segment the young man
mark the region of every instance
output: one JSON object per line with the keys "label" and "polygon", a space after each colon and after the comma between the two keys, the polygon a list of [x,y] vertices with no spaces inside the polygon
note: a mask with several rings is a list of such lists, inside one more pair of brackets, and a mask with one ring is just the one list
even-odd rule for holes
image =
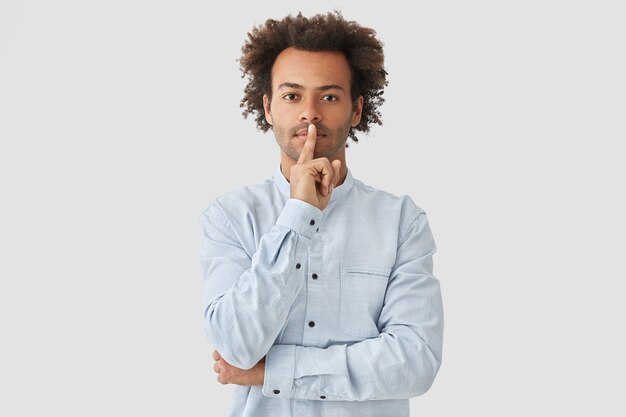
{"label": "young man", "polygon": [[242,50],[241,67],[249,79],[242,105],[246,107],[245,115],[254,113],[260,130],[272,129],[280,149],[280,164],[275,173],[263,182],[241,188],[213,200],[201,217],[203,243],[200,256],[204,280],[205,334],[213,346],[214,369],[221,384],[235,384],[230,416],[409,416],[409,398],[424,393],[430,388],[442,361],[443,314],[439,282],[432,274],[435,245],[425,212],[407,195],[399,197],[366,185],[353,177],[346,163],[347,138],[357,141],[353,130],[368,132],[370,123],[381,123],[378,108],[386,81],[382,47],[373,30],[344,20],[338,12],[306,18],[300,14],[254,28]]}

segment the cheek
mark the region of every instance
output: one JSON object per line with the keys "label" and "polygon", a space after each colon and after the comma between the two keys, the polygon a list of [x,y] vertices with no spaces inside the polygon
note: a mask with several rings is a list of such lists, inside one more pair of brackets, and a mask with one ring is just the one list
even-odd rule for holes
{"label": "cheek", "polygon": [[346,120],[352,121],[354,112],[351,110],[353,109],[351,105],[349,105],[337,110],[327,117],[331,118],[336,126],[339,126],[344,124]]}
{"label": "cheek", "polygon": [[298,124],[298,113],[292,109],[288,109],[277,107],[272,109],[272,115],[273,125],[275,129],[288,130]]}

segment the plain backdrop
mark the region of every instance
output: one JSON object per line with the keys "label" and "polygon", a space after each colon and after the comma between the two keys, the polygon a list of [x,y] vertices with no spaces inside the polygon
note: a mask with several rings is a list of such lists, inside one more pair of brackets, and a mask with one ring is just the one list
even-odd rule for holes
{"label": "plain backdrop", "polygon": [[0,245],[1,416],[63,415],[68,416],[226,416],[232,386],[218,384],[202,322],[202,282],[197,257],[200,244],[199,215],[214,197],[269,177],[280,163],[274,134],[257,132],[252,118],[243,119],[239,105],[244,85],[237,60],[248,30],[270,18],[341,10],[345,18],[375,28],[385,47],[389,82],[382,111],[384,123],[347,150],[347,163],[356,179],[398,195],[408,194],[427,212],[437,245],[435,273],[442,283],[446,327],[442,368],[430,392],[411,399],[412,416],[624,415],[625,334],[624,329],[625,232],[624,163],[626,83],[624,6],[618,1],[556,1],[318,2],[98,1],[0,1]]}

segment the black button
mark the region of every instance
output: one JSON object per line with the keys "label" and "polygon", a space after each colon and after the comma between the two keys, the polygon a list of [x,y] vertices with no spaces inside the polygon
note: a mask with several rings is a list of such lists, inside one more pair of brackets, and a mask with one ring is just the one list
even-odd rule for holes
{"label": "black button", "polygon": [[296,269],[299,269],[301,267],[300,263],[297,263],[296,265]]}
{"label": "black button", "polygon": [[314,225],[315,224],[315,220],[312,219],[310,222],[310,225]]}
{"label": "black button", "polygon": [[319,230],[319,226],[316,230],[317,233]]}
{"label": "black button", "polygon": [[281,391],[276,389],[274,390],[273,391],[274,394],[279,394],[280,392]]}
{"label": "black button", "polygon": [[318,275],[314,273],[313,272],[312,277],[315,281],[318,277]]}
{"label": "black button", "polygon": [[320,399],[326,399],[326,396],[320,396]]}
{"label": "black button", "polygon": [[311,327],[314,327],[315,326],[315,322],[313,321],[311,321],[307,324]]}

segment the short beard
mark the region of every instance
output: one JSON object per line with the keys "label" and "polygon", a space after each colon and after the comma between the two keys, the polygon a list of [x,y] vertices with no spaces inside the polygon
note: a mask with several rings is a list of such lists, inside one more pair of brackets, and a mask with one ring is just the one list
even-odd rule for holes
{"label": "short beard", "polygon": [[[314,159],[325,157],[329,160],[339,152],[342,147],[345,148],[349,133],[352,126],[352,117],[350,116],[344,124],[335,129],[330,129],[323,125],[314,123],[318,129],[318,132],[326,136],[325,141],[330,140],[327,138],[344,138],[336,144],[333,148],[328,148],[324,147],[320,154],[317,148],[314,152]],[[307,122],[290,129],[284,129],[280,127],[272,126],[276,140],[282,150],[292,159],[298,161],[301,152],[292,147],[292,140],[299,130],[308,127]],[[281,145],[280,137],[288,136],[289,140],[286,141],[286,146]]]}

